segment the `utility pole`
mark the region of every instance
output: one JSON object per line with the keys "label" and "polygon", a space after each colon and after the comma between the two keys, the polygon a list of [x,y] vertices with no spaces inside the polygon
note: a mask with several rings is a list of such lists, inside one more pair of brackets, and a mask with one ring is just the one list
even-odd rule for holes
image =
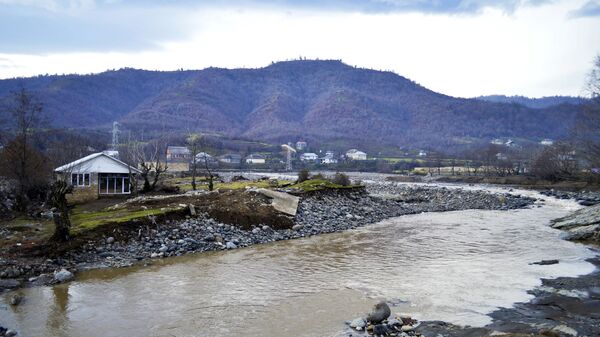
{"label": "utility pole", "polygon": [[117,149],[119,142],[119,134],[120,132],[119,127],[119,123],[116,121],[113,122],[112,135],[112,150],[117,151]]}
{"label": "utility pole", "polygon": [[292,171],[292,165],[291,161],[292,157],[292,152],[296,153],[296,150],[289,144],[282,144],[281,147],[287,151],[286,164],[286,171]]}

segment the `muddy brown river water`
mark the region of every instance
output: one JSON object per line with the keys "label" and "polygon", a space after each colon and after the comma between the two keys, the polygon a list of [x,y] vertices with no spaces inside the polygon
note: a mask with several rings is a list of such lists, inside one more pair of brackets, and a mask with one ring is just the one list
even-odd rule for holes
{"label": "muddy brown river water", "polygon": [[[392,312],[407,312],[420,319],[443,320],[459,324],[484,325],[491,321],[486,314],[498,307],[507,307],[516,302],[529,300],[527,290],[539,286],[541,277],[573,276],[593,272],[593,266],[583,260],[594,255],[586,246],[559,239],[560,232],[547,227],[550,220],[565,215],[578,207],[574,202],[547,198],[542,207],[511,211],[483,211],[479,210],[420,214],[395,218],[355,230],[228,251],[198,254],[152,262],[152,266],[96,270],[80,273],[74,282],[54,286],[18,290],[26,298],[19,307],[9,307],[7,300],[11,293],[1,295],[0,325],[16,329],[23,336],[276,336],[342,336],[345,322],[365,313],[379,298],[399,303]],[[558,265],[529,265],[535,261],[560,258]],[[535,192],[521,192],[539,197]]]}

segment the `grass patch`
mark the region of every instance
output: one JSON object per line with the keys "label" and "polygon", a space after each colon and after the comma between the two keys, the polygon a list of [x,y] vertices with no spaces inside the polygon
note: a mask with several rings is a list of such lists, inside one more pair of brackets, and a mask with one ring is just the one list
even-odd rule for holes
{"label": "grass patch", "polygon": [[[250,188],[276,188],[288,186],[291,182],[282,180],[275,186],[271,186],[268,180],[260,180],[258,181],[246,180],[230,182],[223,183],[219,182],[214,182],[214,189],[232,190]],[[166,184],[179,187],[181,191],[192,191],[191,179],[189,176],[184,178],[175,178],[165,181]],[[197,178],[197,190],[208,190],[207,181],[203,176],[202,180]]]}
{"label": "grass patch", "polygon": [[335,184],[328,180],[318,179],[310,179],[294,185],[288,187],[291,188],[298,189],[307,192],[317,191],[321,190],[332,189],[343,189],[354,188],[358,186],[344,186]]}
{"label": "grass patch", "polygon": [[177,209],[171,208],[163,208],[140,210],[126,210],[121,209],[117,210],[104,210],[96,212],[84,212],[82,213],[78,212],[76,207],[71,215],[72,230],[75,232],[93,229],[105,224],[114,223],[123,223],[138,219],[141,219],[150,216],[166,214]]}

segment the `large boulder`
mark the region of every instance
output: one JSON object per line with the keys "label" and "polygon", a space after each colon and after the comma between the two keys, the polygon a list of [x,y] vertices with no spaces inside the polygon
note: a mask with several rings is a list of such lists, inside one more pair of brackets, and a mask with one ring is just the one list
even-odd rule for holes
{"label": "large boulder", "polygon": [[565,238],[569,240],[591,240],[600,241],[600,203],[598,205],[587,207],[574,212],[567,216],[554,220],[552,226],[554,228],[566,231]]}
{"label": "large boulder", "polygon": [[388,318],[391,314],[391,311],[387,303],[382,301],[375,305],[373,309],[369,315],[367,317],[367,321],[368,321],[373,324],[378,324],[382,322]]}

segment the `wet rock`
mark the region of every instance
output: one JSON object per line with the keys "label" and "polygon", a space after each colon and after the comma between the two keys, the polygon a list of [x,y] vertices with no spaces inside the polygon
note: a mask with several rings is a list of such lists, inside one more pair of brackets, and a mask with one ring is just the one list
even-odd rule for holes
{"label": "wet rock", "polygon": [[115,242],[115,238],[113,237],[109,237],[106,239],[106,243],[109,244],[111,244]]}
{"label": "wet rock", "polygon": [[13,279],[0,279],[0,290],[3,289],[11,289],[18,288],[21,284],[21,282],[17,280]]}
{"label": "wet rock", "polygon": [[571,336],[577,336],[578,334],[578,332],[576,330],[565,325],[559,325],[555,327],[551,330],[554,331],[558,332]]}
{"label": "wet rock", "polygon": [[554,259],[550,260],[543,260],[531,263],[531,264],[536,265],[549,265],[558,264],[560,260]]}
{"label": "wet rock", "polygon": [[18,333],[14,330],[9,330],[11,329],[7,330],[4,334],[4,336],[9,337],[13,337],[18,335]]}
{"label": "wet rock", "polygon": [[14,306],[16,306],[20,304],[22,302],[23,298],[22,296],[18,295],[12,295],[9,300],[9,303]]}
{"label": "wet rock", "polygon": [[235,249],[237,248],[237,244],[236,246],[232,241],[231,243],[230,241],[226,243],[226,248],[229,249]]}
{"label": "wet rock", "polygon": [[60,271],[54,273],[54,280],[59,283],[71,281],[74,277],[74,274],[69,271],[65,269],[61,269]]}
{"label": "wet rock", "polygon": [[301,230],[304,226],[299,224],[297,224],[293,226],[292,229],[292,230],[297,231]]}
{"label": "wet rock", "polygon": [[367,321],[364,318],[360,317],[355,319],[350,322],[350,327],[355,329],[359,328],[363,329],[367,325]]}
{"label": "wet rock", "polygon": [[388,318],[391,314],[391,310],[386,302],[381,302],[377,304],[376,304],[371,312],[367,317],[367,321],[368,321],[373,324],[378,324],[382,322]]}

